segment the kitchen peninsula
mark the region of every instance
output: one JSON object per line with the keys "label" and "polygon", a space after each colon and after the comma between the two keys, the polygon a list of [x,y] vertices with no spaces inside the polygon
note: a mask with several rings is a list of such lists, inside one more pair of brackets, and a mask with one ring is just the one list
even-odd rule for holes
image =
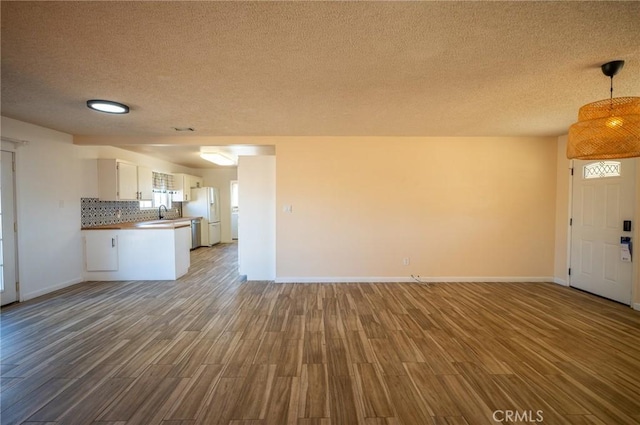
{"label": "kitchen peninsula", "polygon": [[187,273],[190,265],[190,253],[191,241],[190,218],[179,218],[130,223],[122,223],[83,228],[82,232],[84,248],[84,277],[88,281],[143,280],[175,280]]}

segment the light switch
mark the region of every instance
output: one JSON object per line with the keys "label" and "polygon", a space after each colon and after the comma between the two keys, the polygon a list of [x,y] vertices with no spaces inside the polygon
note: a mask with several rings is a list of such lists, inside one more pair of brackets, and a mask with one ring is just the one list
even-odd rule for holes
{"label": "light switch", "polygon": [[283,211],[288,213],[292,213],[292,205],[284,205],[283,207]]}

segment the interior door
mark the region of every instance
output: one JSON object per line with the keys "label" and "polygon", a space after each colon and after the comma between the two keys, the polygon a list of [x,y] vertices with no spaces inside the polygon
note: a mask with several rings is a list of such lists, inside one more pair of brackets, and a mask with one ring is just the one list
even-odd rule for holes
{"label": "interior door", "polygon": [[0,258],[2,273],[0,273],[0,304],[3,305],[17,301],[17,258],[15,226],[15,188],[14,153],[9,151],[1,151],[1,159],[0,212],[2,225],[0,235]]}
{"label": "interior door", "polygon": [[621,237],[632,237],[632,231],[624,231],[622,223],[626,220],[633,220],[635,196],[635,159],[604,161],[574,161],[571,260],[570,285],[583,290],[626,304],[631,304],[632,278],[632,262],[623,260],[621,254]]}

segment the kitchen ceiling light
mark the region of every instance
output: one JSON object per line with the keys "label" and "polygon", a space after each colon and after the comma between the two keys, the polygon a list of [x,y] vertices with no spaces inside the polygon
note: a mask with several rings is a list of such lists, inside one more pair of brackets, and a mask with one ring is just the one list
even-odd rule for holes
{"label": "kitchen ceiling light", "polygon": [[127,114],[129,111],[129,107],[126,105],[117,102],[104,100],[93,99],[87,101],[87,107],[94,110],[101,112],[113,114]]}
{"label": "kitchen ceiling light", "polygon": [[200,153],[201,158],[221,166],[228,166],[235,165],[235,161],[232,159],[219,153]]}
{"label": "kitchen ceiling light", "polygon": [[609,99],[597,101],[583,106],[579,111],[578,122],[573,124],[569,130],[567,149],[567,158],[572,159],[582,159],[586,160],[640,157],[640,97],[625,97],[613,98],[613,78],[624,65],[624,61],[620,60],[603,64],[601,68],[603,73],[610,78],[611,82]]}

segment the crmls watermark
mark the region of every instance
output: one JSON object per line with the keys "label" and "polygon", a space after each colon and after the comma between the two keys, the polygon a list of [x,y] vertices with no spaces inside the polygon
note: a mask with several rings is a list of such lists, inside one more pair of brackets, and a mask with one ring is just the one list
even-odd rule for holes
{"label": "crmls watermark", "polygon": [[518,422],[540,423],[544,422],[543,411],[541,410],[521,410],[523,411],[515,410],[497,410],[493,412],[493,420],[501,423]]}

